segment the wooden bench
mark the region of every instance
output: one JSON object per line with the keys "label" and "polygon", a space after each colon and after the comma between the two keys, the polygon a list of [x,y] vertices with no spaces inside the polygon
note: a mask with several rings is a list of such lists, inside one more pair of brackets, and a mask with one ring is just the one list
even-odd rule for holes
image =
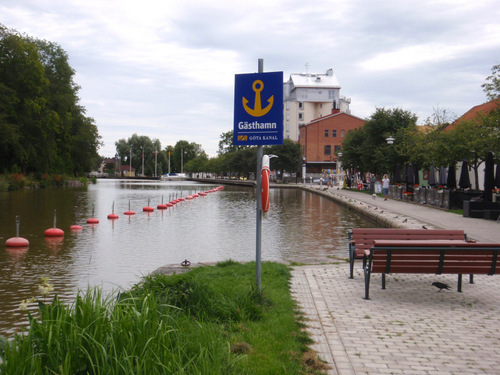
{"label": "wooden bench", "polygon": [[473,274],[480,274],[492,275],[496,273],[498,254],[500,250],[500,244],[494,243],[484,243],[468,242],[456,240],[416,241],[382,240],[375,240],[370,250],[364,250],[367,257],[367,263],[364,269],[365,283],[365,299],[369,299],[370,277],[372,273],[382,273],[382,289],[385,289],[385,275],[395,273],[444,274],[458,274],[458,292],[462,292],[462,274],[470,274],[470,283],[473,283]]}
{"label": "wooden bench", "polygon": [[354,262],[356,258],[363,259],[363,269],[366,264],[365,251],[372,247],[375,240],[457,240],[468,241],[467,237],[463,230],[439,230],[417,229],[380,228],[353,228],[349,233],[349,247],[350,269],[350,278],[353,279]]}

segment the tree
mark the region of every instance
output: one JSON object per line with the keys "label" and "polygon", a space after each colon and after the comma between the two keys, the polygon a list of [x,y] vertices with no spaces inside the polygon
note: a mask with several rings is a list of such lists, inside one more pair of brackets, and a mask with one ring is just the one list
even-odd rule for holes
{"label": "tree", "polygon": [[494,100],[500,98],[500,65],[496,65],[492,67],[492,74],[486,78],[487,82],[481,85],[481,86],[489,99]]}
{"label": "tree", "polygon": [[[161,151],[161,142],[157,139],[152,140],[147,136],[142,135],[140,136],[135,133],[127,140],[121,139],[115,142],[116,151],[122,161],[130,165],[130,155],[132,152],[132,167],[136,170],[136,174],[143,174],[147,176],[153,176],[155,172],[155,152]],[[156,163],[157,175],[163,174],[163,170],[166,170],[168,162],[164,154],[158,152]],[[144,171],[141,169],[144,164]]]}
{"label": "tree", "polygon": [[78,104],[78,86],[73,82],[74,70],[70,67],[66,53],[58,44],[23,36],[0,25],[0,171],[7,171],[14,165],[19,165],[22,172],[33,172],[40,174],[45,172],[74,173],[81,173],[90,171],[89,167],[95,162],[100,144],[100,138],[94,120],[85,116],[85,108]]}
{"label": "tree", "polygon": [[302,162],[302,152],[300,144],[289,139],[285,139],[283,145],[275,145],[266,147],[263,151],[267,154],[273,154],[279,157],[276,159],[272,159],[271,168],[273,170],[277,170],[281,171],[282,177],[284,171],[291,173],[294,173],[298,171]]}
{"label": "tree", "polygon": [[479,189],[478,171],[482,162],[486,160],[487,154],[491,151],[496,155],[500,155],[500,108],[488,114],[480,116],[473,120],[463,121],[457,123],[452,131],[448,133],[446,141],[452,146],[449,151],[455,162],[465,158],[474,170],[475,182],[476,189]]}
{"label": "tree", "polygon": [[184,165],[188,163],[189,161],[205,154],[206,155],[200,145],[193,142],[191,143],[185,140],[179,140],[173,148],[171,155],[171,162],[172,170],[176,172],[184,172]]}
{"label": "tree", "polygon": [[[367,123],[362,128],[347,134],[342,146],[342,161],[344,168],[355,168],[359,171],[368,172],[379,174],[395,171],[396,164],[403,164],[410,161],[410,139],[409,134],[416,129],[417,116],[408,111],[403,110],[398,108],[394,109],[377,108],[375,112]],[[396,138],[395,144],[400,141],[400,146],[388,145],[386,140],[390,135]]]}
{"label": "tree", "polygon": [[234,131],[232,130],[227,132],[220,135],[221,140],[219,142],[219,147],[218,154],[221,155],[231,152],[233,152],[244,148],[249,146],[238,145],[234,145],[233,141],[234,137]]}

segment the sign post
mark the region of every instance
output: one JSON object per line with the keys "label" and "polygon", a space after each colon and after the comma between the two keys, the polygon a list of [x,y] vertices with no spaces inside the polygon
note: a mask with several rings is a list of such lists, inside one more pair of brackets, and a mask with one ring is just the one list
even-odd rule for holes
{"label": "sign post", "polygon": [[261,175],[263,151],[263,145],[283,144],[283,72],[274,72],[264,73],[263,59],[258,59],[258,74],[239,74],[235,76],[234,122],[233,145],[257,145],[257,160],[256,183],[257,196],[256,213],[256,284],[260,293],[261,290],[261,249],[262,227],[262,179]]}

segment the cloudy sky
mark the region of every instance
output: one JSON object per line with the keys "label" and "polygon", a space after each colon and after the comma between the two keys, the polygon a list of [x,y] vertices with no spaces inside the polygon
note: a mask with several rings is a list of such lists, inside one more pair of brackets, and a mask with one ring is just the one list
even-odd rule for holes
{"label": "cloudy sky", "polygon": [[264,58],[264,71],[283,71],[286,80],[292,72],[324,73],[331,67],[341,83],[341,96],[350,97],[352,114],[366,119],[379,107],[405,109],[417,114],[421,124],[438,107],[458,116],[487,100],[481,87],[494,65],[500,64],[500,10],[497,0],[424,0],[417,1],[347,0],[254,0],[250,1],[216,0],[0,0],[0,23],[23,34],[58,43],[69,54],[71,66],[76,70],[75,81],[80,87],[81,103],[95,120],[104,143],[99,152],[105,156],[115,156],[115,141],[129,138],[133,133],[159,139],[164,147],[182,140],[199,143],[210,156],[216,155],[221,134],[233,129],[234,74],[257,72],[258,58]]}

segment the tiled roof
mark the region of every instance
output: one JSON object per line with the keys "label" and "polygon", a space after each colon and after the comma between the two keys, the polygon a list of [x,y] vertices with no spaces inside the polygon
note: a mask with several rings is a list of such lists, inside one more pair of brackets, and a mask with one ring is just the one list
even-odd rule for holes
{"label": "tiled roof", "polygon": [[453,129],[455,124],[457,124],[461,122],[466,121],[472,120],[482,115],[488,114],[494,110],[500,107],[500,99],[498,99],[479,105],[475,106],[468,111],[463,115],[445,128],[444,131],[449,131]]}

